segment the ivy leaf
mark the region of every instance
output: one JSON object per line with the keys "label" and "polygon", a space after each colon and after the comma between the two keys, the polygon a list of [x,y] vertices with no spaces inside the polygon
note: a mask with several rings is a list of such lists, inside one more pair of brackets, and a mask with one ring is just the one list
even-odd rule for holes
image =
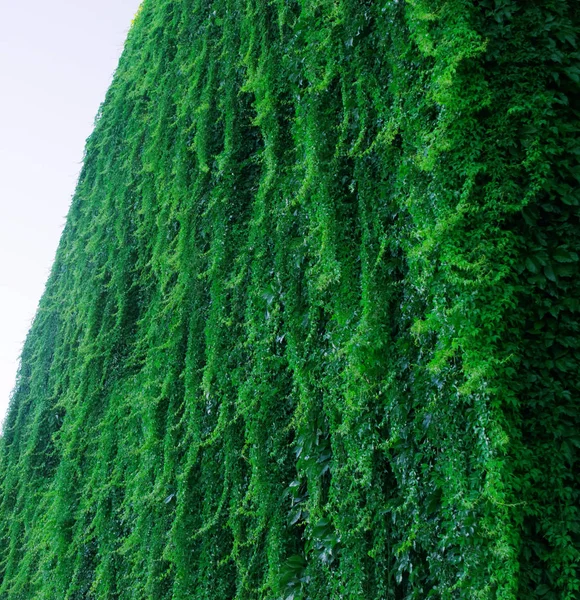
{"label": "ivy leaf", "polygon": [[555,266],[555,271],[558,276],[563,277],[569,277],[573,275],[577,272],[577,265],[572,263],[573,264],[559,264]]}
{"label": "ivy leaf", "polygon": [[557,261],[561,263],[569,263],[578,261],[578,254],[574,252],[569,252],[568,250],[561,248],[557,248],[553,254],[553,258]]}
{"label": "ivy leaf", "polygon": [[538,274],[538,268],[534,262],[530,257],[527,257],[525,262],[527,269],[534,274]]}
{"label": "ivy leaf", "polygon": [[547,594],[551,591],[551,589],[548,585],[544,584],[540,584],[536,589],[536,594],[539,596],[543,596]]}
{"label": "ivy leaf", "polygon": [[544,273],[547,279],[552,280],[550,281],[556,282],[557,280],[556,276],[553,269],[551,265],[546,265],[544,268]]}
{"label": "ivy leaf", "polygon": [[302,511],[299,507],[295,510],[290,512],[289,519],[289,525],[295,525],[300,519],[302,515]]}

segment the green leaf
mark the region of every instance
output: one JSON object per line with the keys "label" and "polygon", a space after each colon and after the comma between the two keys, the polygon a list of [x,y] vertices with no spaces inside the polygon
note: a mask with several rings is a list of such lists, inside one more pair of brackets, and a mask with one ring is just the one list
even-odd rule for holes
{"label": "green leaf", "polygon": [[556,282],[557,280],[556,276],[553,269],[551,265],[546,265],[543,270],[546,277],[548,279],[551,281]]}
{"label": "green leaf", "polygon": [[574,262],[578,261],[578,254],[574,252],[569,252],[568,250],[561,248],[557,248],[553,254],[553,258],[557,261],[563,263],[567,263]]}
{"label": "green leaf", "polygon": [[538,274],[538,268],[533,260],[529,257],[527,257],[525,261],[526,266],[528,270],[534,274]]}
{"label": "green leaf", "polygon": [[536,594],[539,596],[543,596],[550,592],[551,591],[551,587],[545,584],[540,584],[536,589]]}

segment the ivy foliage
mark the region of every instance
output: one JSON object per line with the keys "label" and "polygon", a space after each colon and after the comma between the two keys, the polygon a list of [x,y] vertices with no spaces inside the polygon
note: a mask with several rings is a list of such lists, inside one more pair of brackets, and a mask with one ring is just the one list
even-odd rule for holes
{"label": "ivy foliage", "polygon": [[580,597],[580,363],[580,221],[580,3],[569,0],[145,0],[132,27],[114,79],[87,143],[84,164],[50,278],[22,354],[20,371],[0,445],[0,600],[444,599],[571,600]]}

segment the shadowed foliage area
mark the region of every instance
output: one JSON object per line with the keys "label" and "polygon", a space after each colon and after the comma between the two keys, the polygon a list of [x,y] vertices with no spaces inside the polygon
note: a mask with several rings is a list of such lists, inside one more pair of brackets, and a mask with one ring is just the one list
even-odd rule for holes
{"label": "shadowed foliage area", "polygon": [[23,350],[20,371],[0,445],[0,600],[316,600],[355,599],[573,600],[580,597],[580,496],[578,454],[580,439],[579,255],[580,249],[580,3],[571,0],[145,0],[132,26],[114,79],[86,147],[84,164],[50,278]]}

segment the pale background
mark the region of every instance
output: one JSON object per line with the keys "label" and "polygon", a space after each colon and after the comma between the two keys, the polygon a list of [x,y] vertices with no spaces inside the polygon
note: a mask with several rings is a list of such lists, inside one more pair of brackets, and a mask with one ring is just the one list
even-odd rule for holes
{"label": "pale background", "polygon": [[95,116],[110,83],[120,55],[126,35],[141,0],[0,0],[0,219],[0,424],[4,418],[15,379],[19,355],[49,274],[81,165],[85,140],[91,132]]}

